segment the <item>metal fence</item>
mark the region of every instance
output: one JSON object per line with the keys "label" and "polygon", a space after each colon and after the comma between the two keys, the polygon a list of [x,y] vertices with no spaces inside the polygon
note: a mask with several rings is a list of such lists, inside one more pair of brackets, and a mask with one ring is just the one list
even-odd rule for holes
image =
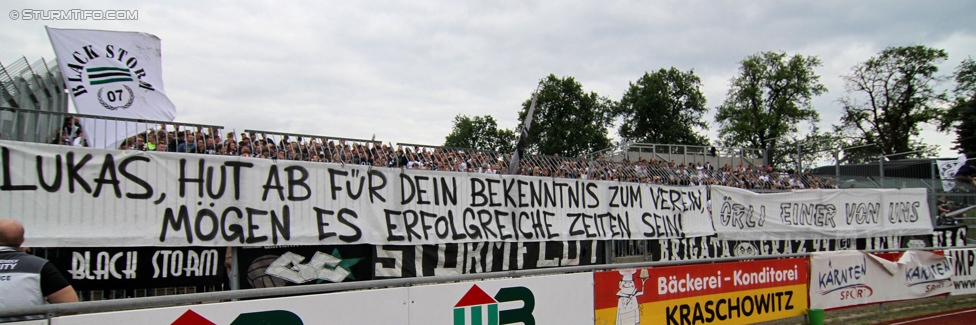
{"label": "metal fence", "polygon": [[[0,107],[0,140],[6,140],[65,145],[107,147],[112,144],[119,143],[118,149],[143,149],[147,143],[154,142],[153,147],[166,147],[172,141],[184,141],[192,135],[199,139],[214,138],[219,142],[223,126],[192,123],[109,117],[95,115],[45,111],[10,107]],[[88,122],[98,129],[111,129],[117,134],[123,134],[127,130],[140,130],[127,133],[129,137],[121,142],[100,136],[104,132],[92,132],[86,136],[83,126]]]}
{"label": "metal fence", "polygon": [[45,111],[67,111],[68,96],[64,91],[64,83],[56,60],[46,61],[42,58],[30,64],[24,56],[14,62],[5,64],[0,63],[0,105]]}
{"label": "metal fence", "polygon": [[642,161],[655,162],[662,161],[676,165],[695,166],[709,164],[718,168],[726,166],[733,168],[740,166],[756,166],[765,165],[766,151],[762,149],[713,146],[706,146],[625,142],[616,147],[586,154],[585,157],[589,159],[597,159],[601,157],[612,160],[635,162]]}
{"label": "metal fence", "polygon": [[[360,139],[329,136],[244,129],[238,140],[240,155],[261,158],[296,160],[316,162],[327,162],[345,164],[357,164],[372,165],[386,162],[379,159],[387,157],[379,153],[385,153],[388,147],[373,139]],[[233,139],[232,135],[228,135],[228,139]],[[373,159],[374,155],[377,159]]]}

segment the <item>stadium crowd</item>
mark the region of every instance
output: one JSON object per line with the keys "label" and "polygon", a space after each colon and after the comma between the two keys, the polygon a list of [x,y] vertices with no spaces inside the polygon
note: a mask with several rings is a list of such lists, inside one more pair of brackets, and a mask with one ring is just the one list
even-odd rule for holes
{"label": "stadium crowd", "polygon": [[[168,130],[165,125],[128,138],[122,142],[118,149],[235,156],[267,159],[365,165],[379,167],[495,174],[507,174],[511,154],[458,148],[407,146],[380,143],[374,141],[297,137],[293,138],[286,134],[276,134],[271,137],[253,132],[241,133],[228,132],[222,137],[216,129],[198,128],[194,130]],[[622,159],[618,161],[601,157],[569,157],[530,155],[522,159],[517,174],[547,177],[608,180],[671,185],[721,185],[756,190],[771,190],[840,188],[842,184],[832,178],[763,166],[756,166],[741,159],[735,166],[727,163],[719,167],[713,166],[710,161],[680,162],[641,157],[634,160]],[[85,146],[83,133],[77,120],[68,118],[52,143],[64,145]]]}

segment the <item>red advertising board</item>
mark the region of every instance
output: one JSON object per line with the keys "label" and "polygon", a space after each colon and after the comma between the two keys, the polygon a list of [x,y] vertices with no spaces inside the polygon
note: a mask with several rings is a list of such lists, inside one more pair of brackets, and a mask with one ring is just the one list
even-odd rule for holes
{"label": "red advertising board", "polygon": [[808,283],[808,259],[779,259],[772,260],[619,270],[594,273],[594,294],[595,324],[740,324],[761,322],[803,315],[808,305],[807,289]]}

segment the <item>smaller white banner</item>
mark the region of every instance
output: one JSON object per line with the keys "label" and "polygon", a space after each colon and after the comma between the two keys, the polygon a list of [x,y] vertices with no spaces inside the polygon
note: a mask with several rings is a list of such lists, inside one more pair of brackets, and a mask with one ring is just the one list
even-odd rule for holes
{"label": "smaller white banner", "polygon": [[950,293],[950,278],[953,273],[950,261],[947,257],[924,251],[906,251],[896,263],[862,251],[838,251],[836,252],[819,252],[811,254],[810,293],[810,307],[816,309],[829,309],[867,304],[927,297]]}
{"label": "smaller white banner", "polygon": [[831,239],[927,235],[933,234],[933,225],[925,188],[898,189],[837,189],[797,190],[789,192],[761,194],[737,188],[721,186],[711,186],[712,218],[714,228],[720,239],[737,240]]}

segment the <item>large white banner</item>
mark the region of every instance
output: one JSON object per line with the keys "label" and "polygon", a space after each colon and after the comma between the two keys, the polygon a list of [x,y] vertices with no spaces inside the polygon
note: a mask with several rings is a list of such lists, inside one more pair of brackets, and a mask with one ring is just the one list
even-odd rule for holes
{"label": "large white banner", "polygon": [[930,235],[934,231],[925,188],[895,189],[834,189],[798,190],[787,192],[762,194],[732,187],[712,186],[711,192],[714,228],[720,239],[731,240],[841,239],[892,236]]}
{"label": "large white banner", "polygon": [[811,253],[810,291],[810,308],[819,309],[828,309],[891,301],[921,298],[949,293],[952,287],[950,279],[954,273],[949,258],[926,251],[906,251],[895,261],[890,261],[876,255],[861,251],[837,251]]}
{"label": "large white banner", "polygon": [[270,245],[389,244],[412,245],[450,243],[686,238],[714,234],[706,203],[707,187],[671,187],[619,182],[411,170],[210,155],[108,150],[2,141],[0,204],[4,216],[22,220],[28,232],[26,245],[50,247],[119,246],[263,246]]}
{"label": "large white banner", "polygon": [[[177,109],[165,94],[162,75],[160,38],[145,33],[92,30],[79,30],[46,28],[56,55],[58,63],[71,98],[78,113],[105,116],[160,121],[174,121]],[[110,124],[92,119],[83,119],[83,131],[90,146],[101,148],[117,148],[120,140],[146,130],[146,124],[128,123]]]}

